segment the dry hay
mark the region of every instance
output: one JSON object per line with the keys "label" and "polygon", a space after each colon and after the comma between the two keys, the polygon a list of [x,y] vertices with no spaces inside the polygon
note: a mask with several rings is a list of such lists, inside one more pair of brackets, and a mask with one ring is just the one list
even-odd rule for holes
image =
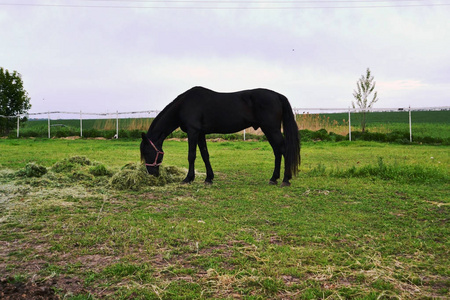
{"label": "dry hay", "polygon": [[182,180],[186,170],[173,166],[160,166],[160,176],[156,177],[148,174],[144,165],[137,163],[130,163],[125,166],[111,178],[110,183],[111,187],[120,190],[138,190],[150,186],[162,186],[169,183],[178,182]]}

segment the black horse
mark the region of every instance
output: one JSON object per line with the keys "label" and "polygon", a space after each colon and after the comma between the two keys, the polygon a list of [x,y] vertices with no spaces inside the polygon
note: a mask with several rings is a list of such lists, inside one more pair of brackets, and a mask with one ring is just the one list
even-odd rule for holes
{"label": "black horse", "polygon": [[[275,166],[273,174],[270,180],[270,184],[276,184],[280,176],[280,166],[283,155],[285,162],[284,178],[281,186],[289,186],[292,176],[297,174],[300,163],[300,145],[298,129],[291,106],[286,97],[276,92],[265,89],[257,89],[228,93],[220,93],[201,87],[195,87],[180,95],[162,110],[154,120],[146,134],[142,133],[142,141],[140,147],[141,159],[145,164],[149,174],[159,176],[159,167],[162,162],[164,153],[162,149],[163,142],[170,133],[179,128],[188,134],[189,154],[188,152],[189,170],[187,176],[182,182],[189,183],[195,179],[194,163],[196,158],[196,147],[199,146],[200,152],[206,167],[206,178],[205,183],[211,184],[214,177],[213,171],[210,163],[205,134],[214,133],[233,133],[249,127],[261,128],[273,149],[275,160]],[[280,129],[283,122],[284,137]]]}

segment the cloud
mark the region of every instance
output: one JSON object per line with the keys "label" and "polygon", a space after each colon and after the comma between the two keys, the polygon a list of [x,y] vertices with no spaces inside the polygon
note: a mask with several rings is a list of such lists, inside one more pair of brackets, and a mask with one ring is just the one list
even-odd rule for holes
{"label": "cloud", "polygon": [[385,91],[392,90],[396,91],[403,90],[415,90],[420,89],[425,87],[429,87],[429,85],[425,84],[418,80],[395,80],[397,81],[384,82],[382,81],[377,83],[377,86]]}

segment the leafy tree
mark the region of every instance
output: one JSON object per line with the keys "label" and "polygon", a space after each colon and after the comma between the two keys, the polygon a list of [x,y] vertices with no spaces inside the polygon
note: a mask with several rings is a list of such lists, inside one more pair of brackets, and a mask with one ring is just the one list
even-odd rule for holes
{"label": "leafy tree", "polygon": [[[0,134],[8,134],[10,130],[16,126],[17,119],[12,117],[26,113],[31,108],[30,99],[27,92],[24,90],[22,78],[18,72],[14,71],[11,73],[0,66],[0,115],[5,116],[0,118]],[[19,120],[22,122],[26,121],[26,117],[24,117]]]}
{"label": "leafy tree", "polygon": [[377,102],[380,98],[377,98],[377,91],[375,91],[371,100],[369,100],[369,95],[373,92],[375,88],[376,82],[373,81],[375,77],[371,76],[370,68],[367,68],[365,77],[363,74],[357,82],[357,90],[354,90],[353,95],[356,101],[356,103],[352,101],[353,108],[360,107],[362,115],[361,122],[361,128],[362,132],[365,132],[366,122],[366,112],[372,108],[373,104]]}

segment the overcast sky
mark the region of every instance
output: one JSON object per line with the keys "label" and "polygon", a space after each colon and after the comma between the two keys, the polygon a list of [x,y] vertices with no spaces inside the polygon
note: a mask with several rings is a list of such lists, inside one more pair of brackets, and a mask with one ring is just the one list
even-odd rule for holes
{"label": "overcast sky", "polygon": [[32,112],[63,110],[68,111],[101,112],[161,110],[178,95],[195,85],[226,92],[261,87],[272,89],[287,96],[293,107],[348,108],[351,104],[356,83],[368,66],[375,78],[379,99],[375,107],[421,107],[450,105],[450,1],[400,1],[249,1],[146,1],[56,0],[52,1],[14,0],[0,0],[0,66],[11,71],[18,71],[31,98]]}

